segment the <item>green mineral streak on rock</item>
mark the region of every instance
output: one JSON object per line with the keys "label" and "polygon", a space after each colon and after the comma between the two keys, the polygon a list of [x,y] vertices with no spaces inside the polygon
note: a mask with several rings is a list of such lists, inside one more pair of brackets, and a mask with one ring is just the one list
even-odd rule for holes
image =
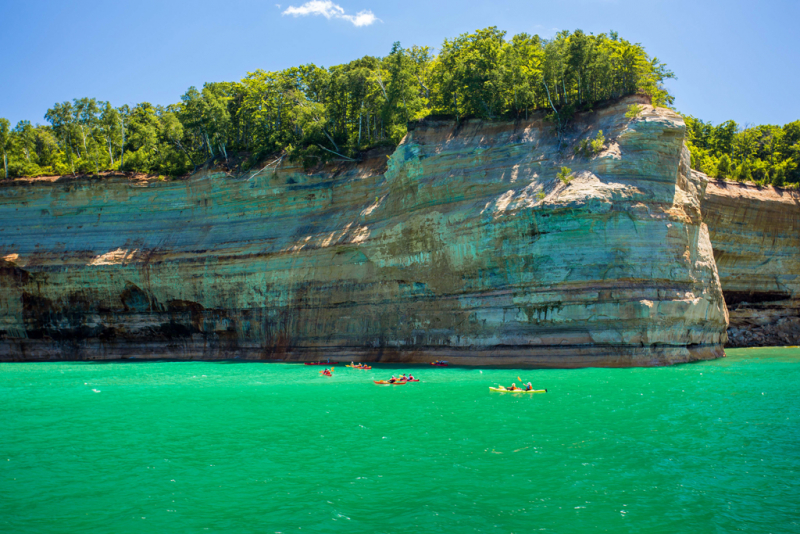
{"label": "green mineral streak on rock", "polygon": [[[649,107],[635,120],[625,119],[629,99],[576,119],[572,143],[602,129],[607,142],[597,156],[574,156],[571,146],[560,150],[550,124],[540,118],[514,122],[426,122],[413,129],[389,158],[383,153],[351,166],[308,174],[288,163],[253,177],[200,173],[185,181],[131,183],[123,179],[34,181],[0,187],[1,327],[0,355],[3,359],[200,358],[312,359],[325,358],[417,362],[445,359],[467,365],[609,366],[660,365],[722,356],[728,318],[708,233],[699,209],[708,180],[689,171],[682,118],[668,110]],[[563,165],[572,169],[573,179],[566,186],[555,175]]]}

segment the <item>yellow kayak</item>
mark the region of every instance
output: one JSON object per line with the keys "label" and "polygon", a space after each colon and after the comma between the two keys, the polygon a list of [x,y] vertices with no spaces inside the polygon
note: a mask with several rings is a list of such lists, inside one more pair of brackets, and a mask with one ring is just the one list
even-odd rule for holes
{"label": "yellow kayak", "polygon": [[547,391],[546,389],[538,390],[532,390],[516,389],[512,390],[501,386],[499,387],[490,387],[490,390],[495,391],[501,392],[522,393],[546,393]]}
{"label": "yellow kayak", "polygon": [[373,367],[369,366],[351,365],[346,365],[346,367],[358,369],[370,370]]}

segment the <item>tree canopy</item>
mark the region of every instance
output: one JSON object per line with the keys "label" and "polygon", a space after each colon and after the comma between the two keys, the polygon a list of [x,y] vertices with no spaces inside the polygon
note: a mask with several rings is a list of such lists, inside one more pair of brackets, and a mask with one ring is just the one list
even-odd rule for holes
{"label": "tree canopy", "polygon": [[648,93],[656,104],[671,105],[672,98],[661,83],[674,75],[657,58],[649,56],[640,44],[628,42],[614,32],[596,35],[564,31],[549,39],[523,33],[507,39],[505,32],[493,26],[444,41],[437,55],[430,47],[394,45],[386,57],[366,57],[325,69],[312,64],[271,72],[256,69],[239,82],[207,82],[202,88],[190,87],[174,105],[162,106],[146,103],[114,108],[110,103],[89,97],[56,104],[44,114],[49,124],[34,126],[24,120],[6,135],[0,132],[4,153],[8,155],[8,176],[47,174],[94,173],[104,170],[124,170],[166,175],[182,175],[206,163],[226,161],[233,155],[252,164],[278,153],[309,162],[357,158],[361,151],[376,146],[397,144],[406,133],[407,123],[431,115],[444,115],[460,121],[467,117],[496,118],[525,118],[534,110],[546,110],[559,124],[576,111],[590,109],[597,102],[639,92]]}
{"label": "tree canopy", "polygon": [[692,167],[714,177],[753,182],[759,185],[794,186],[800,185],[800,121],[795,121],[782,126],[766,125],[741,127],[731,120],[716,126],[686,115],[687,135],[686,142],[690,150]]}

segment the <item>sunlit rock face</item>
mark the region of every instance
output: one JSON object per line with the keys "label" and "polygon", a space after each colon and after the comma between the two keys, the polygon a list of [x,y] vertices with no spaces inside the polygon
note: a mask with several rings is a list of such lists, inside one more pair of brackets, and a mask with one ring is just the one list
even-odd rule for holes
{"label": "sunlit rock face", "polygon": [[[237,175],[202,173],[183,181],[132,183],[120,178],[18,182],[0,187],[0,331],[0,357],[5,360],[138,358],[306,360],[320,359],[419,362],[446,359],[455,364],[560,367],[660,365],[719,357],[726,339],[727,315],[708,233],[699,210],[708,180],[689,171],[682,119],[672,111],[647,107],[637,119],[624,118],[631,98],[578,117],[561,143],[542,116],[518,122],[425,122],[414,125],[401,145],[390,154],[374,152],[358,164],[326,167],[310,174],[282,159],[271,167]],[[602,130],[606,141],[600,153],[575,155],[574,146]],[[562,165],[572,169],[568,185],[556,177]]]}
{"label": "sunlit rock face", "polygon": [[800,195],[795,191],[769,187],[763,188],[734,182],[711,181],[701,207],[710,230],[710,235],[726,301],[730,314],[729,346],[800,345]]}

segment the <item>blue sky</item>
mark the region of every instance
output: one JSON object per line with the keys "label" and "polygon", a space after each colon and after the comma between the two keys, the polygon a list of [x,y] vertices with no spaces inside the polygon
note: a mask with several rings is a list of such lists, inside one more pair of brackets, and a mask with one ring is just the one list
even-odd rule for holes
{"label": "blue sky", "polygon": [[56,102],[87,96],[121,105],[147,101],[157,104],[175,103],[190,85],[201,86],[206,81],[237,81],[253,69],[275,70],[304,63],[329,66],[367,55],[387,55],[394,41],[438,47],[443,39],[495,24],[510,35],[521,32],[536,33],[546,37],[561,29],[598,33],[614,30],[629,41],[640,42],[679,76],[669,83],[678,110],[717,124],[730,118],[742,124],[781,124],[800,119],[800,100],[796,95],[800,82],[800,2],[794,0],[757,2],[688,0],[497,0],[490,2],[459,0],[405,0],[401,3],[360,0],[315,0],[319,3],[305,7],[307,0],[271,2],[243,0],[177,2],[170,0],[103,1],[0,0],[4,52],[0,80],[0,117],[44,123],[44,113]]}

